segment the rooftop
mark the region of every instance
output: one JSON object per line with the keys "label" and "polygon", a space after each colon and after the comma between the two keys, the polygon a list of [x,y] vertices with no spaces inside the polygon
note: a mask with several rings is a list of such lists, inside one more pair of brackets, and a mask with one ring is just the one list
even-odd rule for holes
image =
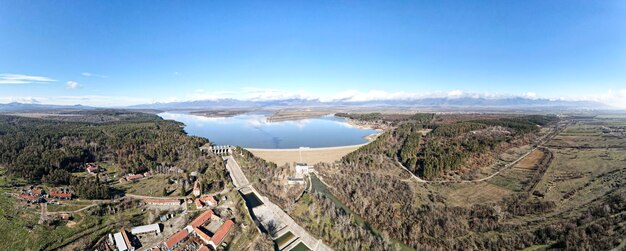
{"label": "rooftop", "polygon": [[165,246],[169,249],[173,248],[173,247],[187,237],[189,233],[186,229],[183,229],[168,238],[165,242]]}
{"label": "rooftop", "polygon": [[213,211],[211,210],[206,210],[189,224],[193,227],[197,227],[203,224],[210,219],[213,214]]}
{"label": "rooftop", "polygon": [[131,229],[131,233],[134,235],[136,234],[140,234],[152,232],[154,231],[159,232],[161,231],[160,226],[158,223],[154,224],[146,225],[134,227]]}
{"label": "rooftop", "polygon": [[195,227],[193,227],[194,231],[198,237],[204,241],[206,245],[207,244],[208,244],[211,239],[211,237],[202,231],[202,229]]}
{"label": "rooftop", "polygon": [[70,193],[64,193],[54,192],[50,192],[50,195],[54,197],[72,197],[72,194]]}
{"label": "rooftop", "polygon": [[124,238],[120,232],[113,234],[113,237],[114,235],[115,244],[118,250],[121,251],[128,250],[128,248],[125,243]]}
{"label": "rooftop", "polygon": [[232,220],[227,220],[215,233],[211,239],[215,246],[219,245],[223,240],[230,230],[230,229],[234,223]]}

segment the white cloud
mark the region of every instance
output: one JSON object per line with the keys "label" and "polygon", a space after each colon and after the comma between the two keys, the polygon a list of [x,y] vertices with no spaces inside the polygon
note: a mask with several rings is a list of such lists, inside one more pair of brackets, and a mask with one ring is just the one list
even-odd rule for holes
{"label": "white cloud", "polygon": [[606,104],[612,106],[616,108],[626,108],[626,89],[622,89],[618,90],[608,90],[607,92],[577,96],[565,97],[559,97],[558,100],[579,101],[594,101]]}
{"label": "white cloud", "polygon": [[271,100],[292,99],[302,99],[309,100],[319,98],[307,92],[301,90],[297,91],[287,91],[275,89],[254,88],[248,87],[247,88],[243,88],[243,92],[240,98],[253,101],[267,101]]}
{"label": "white cloud", "polygon": [[33,97],[0,97],[0,103],[10,103],[15,102],[32,104],[36,104],[41,103],[39,100]]}
{"label": "white cloud", "polygon": [[131,97],[123,96],[114,96],[92,95],[79,95],[75,96],[57,96],[35,97],[20,97],[10,96],[0,97],[0,103],[17,102],[22,102],[27,103],[27,101],[38,101],[36,103],[62,105],[76,105],[78,104],[90,106],[107,107],[118,107],[141,104],[153,103],[156,101],[151,98]]}
{"label": "white cloud", "polygon": [[537,94],[534,92],[525,92],[527,93],[523,93],[522,96],[523,97],[532,99],[536,99],[537,98]]}
{"label": "white cloud", "polygon": [[66,84],[66,88],[69,89],[76,89],[80,87],[81,87],[78,82],[74,81],[67,81]]}
{"label": "white cloud", "polygon": [[[538,99],[545,98],[553,100],[582,101],[595,101],[610,105],[617,108],[626,108],[626,89],[610,90],[604,93],[581,96],[556,97],[542,96],[533,92],[526,92],[515,95],[495,93],[479,93],[460,90],[427,92],[390,92],[379,90],[362,91],[354,90],[348,90],[336,93],[318,94],[301,90],[297,91],[287,91],[276,89],[244,88],[240,90],[226,91],[208,91],[200,89],[186,95],[178,97],[163,97],[157,98],[90,95],[80,96],[12,97],[0,97],[0,102],[4,103],[13,102],[37,102],[47,104],[54,104],[69,105],[80,104],[93,106],[116,107],[141,104],[202,100],[213,100],[231,98],[242,100],[263,101],[298,98],[308,100],[319,100],[323,102],[337,101],[350,102],[382,101],[389,100],[412,100],[426,98],[459,98],[466,97],[491,99],[520,97]],[[68,88],[74,85],[69,83],[74,81],[68,81]],[[76,82],[77,87],[81,86]]]}
{"label": "white cloud", "polygon": [[80,74],[85,77],[94,77],[103,78],[107,78],[109,77],[105,75],[97,74],[88,72],[84,72]]}
{"label": "white cloud", "polygon": [[18,74],[0,74],[0,84],[21,84],[42,83],[55,82],[56,80],[47,77],[37,76]]}

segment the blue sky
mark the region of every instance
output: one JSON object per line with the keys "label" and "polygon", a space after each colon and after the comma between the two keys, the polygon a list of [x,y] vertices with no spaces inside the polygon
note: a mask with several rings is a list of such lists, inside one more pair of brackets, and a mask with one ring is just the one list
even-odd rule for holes
{"label": "blue sky", "polygon": [[329,99],[351,97],[356,100],[434,96],[519,96],[598,100],[626,108],[626,1],[283,1],[56,1],[20,1],[0,0],[0,103],[13,101],[111,106],[143,103],[215,98],[269,99],[283,97],[297,97]]}

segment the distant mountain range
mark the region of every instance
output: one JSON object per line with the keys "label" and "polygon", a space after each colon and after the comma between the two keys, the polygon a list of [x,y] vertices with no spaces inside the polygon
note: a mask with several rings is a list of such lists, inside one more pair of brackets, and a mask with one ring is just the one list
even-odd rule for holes
{"label": "distant mountain range", "polygon": [[0,112],[9,112],[30,111],[28,112],[37,111],[60,110],[85,110],[96,109],[98,108],[80,105],[61,105],[39,104],[23,103],[15,102],[11,102],[13,103],[0,104]]}
{"label": "distant mountain range", "polygon": [[[357,101],[340,100],[328,101],[322,101],[315,99],[289,99],[258,101],[231,99],[202,100],[181,102],[159,103],[137,105],[117,108],[128,109],[146,109],[167,111],[172,110],[228,109],[237,108],[294,108],[301,107],[356,107],[420,107],[436,109],[440,108],[487,109],[562,109],[571,110],[584,109],[601,110],[613,108],[599,102],[591,101],[573,101],[524,98],[520,97],[504,98],[484,98],[463,97],[459,98],[433,98],[411,99],[387,100]],[[99,109],[94,107],[78,105],[73,106],[18,103],[0,104],[0,112],[57,110],[82,110]]]}
{"label": "distant mountain range", "polygon": [[518,97],[510,98],[499,98],[495,99],[464,97],[462,98],[433,98],[390,100],[354,101],[341,100],[329,101],[322,101],[315,99],[290,99],[259,101],[228,99],[206,100],[165,103],[159,103],[139,105],[128,107],[138,109],[150,109],[169,110],[231,108],[258,108],[281,107],[333,107],[337,106],[350,107],[370,107],[374,106],[381,107],[447,107],[452,108],[456,107],[471,108],[536,108],[547,107],[569,109],[608,109],[612,108],[602,103],[591,101],[571,101],[540,99],[534,99]]}

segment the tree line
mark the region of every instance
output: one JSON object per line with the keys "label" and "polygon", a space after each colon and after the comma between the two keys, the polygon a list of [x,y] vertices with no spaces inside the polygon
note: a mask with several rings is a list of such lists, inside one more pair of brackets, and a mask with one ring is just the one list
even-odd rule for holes
{"label": "tree line", "polygon": [[[208,182],[220,182],[225,172],[218,169],[213,157],[202,153],[198,147],[210,142],[203,138],[188,136],[183,130],[181,123],[162,119],[155,115],[136,113],[125,113],[122,118],[105,122],[87,122],[50,120],[0,115],[0,165],[5,166],[9,174],[36,183],[42,181],[55,185],[69,184],[75,186],[77,191],[90,191],[87,187],[100,187],[96,178],[86,178],[80,181],[71,179],[70,173],[76,171],[87,162],[109,161],[118,165],[121,169],[120,174],[137,173],[153,170],[158,166],[176,166],[189,171],[202,170]],[[102,197],[104,189],[99,189],[85,196]]]}

